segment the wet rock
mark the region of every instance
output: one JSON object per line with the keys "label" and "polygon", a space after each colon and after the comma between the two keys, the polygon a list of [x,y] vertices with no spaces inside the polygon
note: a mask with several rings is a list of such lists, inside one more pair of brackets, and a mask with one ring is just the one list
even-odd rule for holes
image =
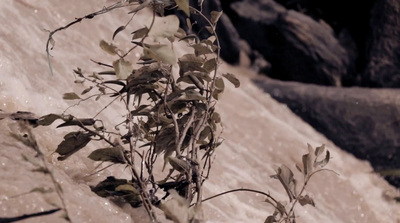
{"label": "wet rock", "polygon": [[[396,169],[400,168],[400,90],[384,89],[342,88],[327,87],[291,82],[284,82],[267,79],[257,79],[256,84],[278,101],[286,104],[294,112],[320,132],[322,133],[343,149],[353,153],[356,157],[369,160],[376,170]],[[400,188],[400,177],[392,178],[387,179],[393,184]]]}

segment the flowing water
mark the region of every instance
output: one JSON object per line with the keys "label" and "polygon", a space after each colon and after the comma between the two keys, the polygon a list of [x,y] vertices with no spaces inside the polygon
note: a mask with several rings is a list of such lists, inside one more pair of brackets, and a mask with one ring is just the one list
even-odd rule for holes
{"label": "flowing water", "polygon": [[[273,165],[284,164],[295,170],[294,163],[300,163],[302,154],[307,152],[307,143],[317,146],[325,143],[333,158],[327,167],[340,174],[336,175],[331,172],[320,172],[310,182],[306,190],[316,203],[316,207],[306,206],[296,208],[297,222],[390,222],[400,222],[400,205],[391,200],[390,196],[398,196],[398,192],[381,178],[373,173],[370,165],[341,150],[331,142],[297,117],[285,106],[274,101],[271,97],[255,87],[250,80],[255,75],[244,67],[231,67],[225,64],[221,66],[221,72],[235,73],[241,80],[242,86],[236,90],[229,84],[217,108],[224,121],[223,145],[217,149],[210,178],[205,184],[204,198],[230,189],[249,188],[268,192],[279,200],[286,200],[285,192],[278,181],[270,178],[274,173]],[[110,42],[113,30],[130,20],[125,8],[80,23],[54,35],[55,45],[51,60],[55,75],[50,75],[45,48],[48,35],[47,30],[53,30],[70,22],[76,18],[101,9],[112,2],[103,0],[71,1],[54,0],[50,1],[30,0],[2,0],[0,7],[0,105],[2,112],[30,111],[36,114],[60,113],[73,103],[61,99],[64,92],[83,91],[83,86],[74,84],[73,68],[80,67],[86,71],[99,70],[99,66],[89,61],[111,61],[116,59],[101,52],[98,43],[102,38]],[[88,186],[103,180],[105,176],[126,177],[130,174],[122,168],[114,167],[88,178],[82,178],[97,166],[86,157],[97,145],[91,145],[61,163],[53,152],[68,129],[55,129],[51,127],[38,127],[33,131],[51,169],[62,188],[68,210],[73,222],[147,222],[145,210],[131,208],[127,205],[117,205],[92,193]],[[56,193],[27,193],[35,188],[52,188],[50,177],[40,172],[32,171],[38,161],[33,150],[12,138],[9,133],[21,131],[13,121],[6,119],[0,121],[0,217],[10,217],[52,209],[56,205],[61,205]],[[264,201],[264,197],[239,191],[203,203],[207,222],[262,222],[274,210]],[[91,117],[109,102],[101,100],[95,103],[89,101],[68,111],[80,117]],[[124,113],[123,107],[112,105],[99,116],[107,122],[119,120]],[[23,222],[63,222],[62,212],[30,219]],[[138,14],[127,29],[131,31],[142,25],[150,13]],[[118,42],[128,41],[130,36],[128,32],[117,35]],[[132,52],[130,60],[140,56],[139,52]],[[124,49],[130,46],[119,45]],[[177,48],[182,54],[184,49]]]}

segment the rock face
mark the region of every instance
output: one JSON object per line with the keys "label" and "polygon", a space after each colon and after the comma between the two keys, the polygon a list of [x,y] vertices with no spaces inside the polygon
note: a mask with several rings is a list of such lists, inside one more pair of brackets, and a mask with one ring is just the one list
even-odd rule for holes
{"label": "rock face", "polygon": [[[343,149],[348,151],[360,158],[369,160],[376,170],[396,169],[400,169],[400,90],[351,88],[339,88],[318,86],[291,82],[284,82],[262,79],[255,81],[265,92],[269,93],[272,97],[281,102],[287,104],[290,109],[326,136]],[[400,188],[400,177],[387,178],[392,183]]]}
{"label": "rock face", "polygon": [[365,70],[363,79],[364,81],[364,85],[378,87],[400,87],[400,38],[399,40],[400,32],[400,5],[399,1],[393,0],[377,0],[372,11],[371,19],[370,23],[371,27],[368,56],[369,62]]}
{"label": "rock face", "polygon": [[264,0],[260,1],[252,0],[244,0],[246,1],[232,3],[231,7],[237,13],[238,17],[235,21],[235,25],[241,37],[247,41],[253,49],[257,49],[272,65],[271,76],[282,80],[293,80],[303,82],[314,83],[324,85],[341,85],[341,79],[348,71],[354,62],[346,50],[340,43],[335,36],[332,29],[326,24],[320,23],[305,15],[292,10],[287,10],[281,5],[271,0]]}
{"label": "rock face", "polygon": [[[286,199],[285,189],[275,180],[270,177],[274,172],[273,165],[285,164],[293,170],[297,178],[301,180],[301,174],[295,170],[294,163],[300,163],[302,154],[307,153],[306,143],[318,146],[325,143],[333,158],[326,167],[337,172],[340,176],[325,171],[315,175],[305,191],[315,200],[317,209],[308,205],[296,207],[297,223],[316,223],[359,222],[374,223],[378,222],[397,223],[400,218],[398,204],[387,198],[391,196],[388,192],[396,192],[394,187],[372,172],[371,166],[339,148],[291,112],[287,107],[280,104],[256,87],[249,78],[253,73],[247,69],[222,64],[220,73],[235,73],[241,79],[241,86],[238,90],[226,82],[225,93],[216,107],[224,123],[223,144],[217,149],[210,176],[204,185],[204,198],[229,190],[239,188],[250,188],[268,192],[279,200]],[[81,23],[53,36],[57,44],[52,52],[53,76],[49,71],[45,49],[48,33],[42,31],[42,27],[52,30],[67,24],[77,18],[101,9],[112,3],[108,0],[67,1],[63,0],[39,1],[15,0],[8,4],[0,4],[0,21],[6,21],[0,28],[0,63],[0,109],[5,112],[30,111],[40,116],[49,113],[61,113],[75,102],[61,100],[64,92],[80,92],[88,87],[88,83],[74,84],[75,77],[72,70],[79,67],[86,71],[103,70],[89,60],[108,62],[117,59],[103,52],[98,45],[101,39],[110,40],[115,29],[129,21],[128,10],[120,9]],[[38,127],[33,131],[49,166],[64,192],[64,199],[73,222],[97,222],[101,223],[116,222],[120,223],[147,222],[145,209],[134,209],[128,205],[117,205],[92,193],[89,188],[110,175],[128,179],[132,175],[124,166],[114,166],[89,177],[99,162],[94,162],[86,157],[95,149],[104,148],[105,144],[90,144],[63,162],[57,161],[54,152],[68,130],[55,128],[56,123],[49,127]],[[37,159],[35,151],[11,137],[10,132],[22,133],[15,122],[4,118],[0,123],[0,217],[12,217],[51,209],[61,203],[55,192],[44,193],[26,193],[36,188],[52,188],[52,182],[48,175],[35,171]],[[204,217],[207,222],[263,222],[267,216],[273,213],[273,208],[267,205],[264,197],[242,192],[229,194],[204,202]],[[98,117],[106,124],[120,119],[126,114],[123,105],[111,104],[107,101],[87,101],[79,106],[71,107],[68,111],[80,117],[94,117],[103,107],[108,106]],[[66,222],[61,211],[54,214],[27,220],[31,223],[54,222]],[[129,29],[141,28],[152,13],[137,14]],[[125,50],[133,46],[122,44],[131,42],[131,35],[124,31],[118,34],[116,40]],[[127,59],[135,61],[140,57],[141,51],[137,48]],[[182,54],[188,53],[177,44],[176,48]]]}

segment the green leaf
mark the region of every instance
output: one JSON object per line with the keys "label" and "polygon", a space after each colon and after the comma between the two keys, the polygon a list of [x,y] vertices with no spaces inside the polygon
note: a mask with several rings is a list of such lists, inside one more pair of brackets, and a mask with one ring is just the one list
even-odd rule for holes
{"label": "green leaf", "polygon": [[113,67],[115,71],[116,75],[118,79],[125,79],[132,73],[133,67],[132,69],[132,64],[128,61],[127,61],[122,58],[113,62]]}
{"label": "green leaf", "polygon": [[63,99],[66,100],[74,100],[81,99],[76,93],[72,92],[68,93],[64,93],[63,95]]}
{"label": "green leaf", "polygon": [[222,74],[223,78],[224,77],[234,85],[236,89],[237,88],[240,87],[240,82],[234,75],[230,73],[225,73],[227,74]]}
{"label": "green leaf", "polygon": [[181,10],[189,17],[190,17],[189,2],[188,0],[174,0],[180,10]]}
{"label": "green leaf", "polygon": [[64,136],[64,141],[61,142],[55,152],[56,152],[61,155],[57,159],[61,161],[66,159],[73,154],[86,146],[91,140],[92,133],[87,133],[80,131],[76,132],[71,132]]}
{"label": "green leaf", "polygon": [[111,55],[116,55],[118,50],[118,49],[115,45],[107,43],[106,41],[102,40],[101,40],[99,44],[102,50],[103,50]]}
{"label": "green leaf", "polygon": [[210,19],[211,23],[215,25],[218,21],[221,16],[222,16],[223,12],[224,11],[217,12],[219,11],[211,11],[210,15],[211,17]]}
{"label": "green leaf", "polygon": [[121,26],[117,28],[113,34],[112,39],[113,41],[114,39],[117,34],[125,29],[125,26]]}
{"label": "green leaf", "polygon": [[124,155],[124,148],[121,146],[119,145],[115,147],[98,149],[92,152],[88,157],[89,158],[95,161],[107,161],[115,163],[119,163],[123,164],[127,162],[126,161]]}

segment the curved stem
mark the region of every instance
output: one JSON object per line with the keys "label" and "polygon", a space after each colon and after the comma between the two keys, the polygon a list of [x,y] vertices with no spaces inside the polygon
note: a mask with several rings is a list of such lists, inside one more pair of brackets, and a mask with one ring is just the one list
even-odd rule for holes
{"label": "curved stem", "polygon": [[[263,195],[267,197],[271,200],[277,204],[280,203],[272,197],[272,196],[267,193],[260,191],[252,189],[242,188],[240,189],[235,189],[223,192],[212,196],[202,200],[202,202],[204,202],[215,198],[223,195],[235,192],[250,192]],[[195,205],[193,204],[189,205],[191,206]],[[275,205],[274,206],[275,208]]]}

